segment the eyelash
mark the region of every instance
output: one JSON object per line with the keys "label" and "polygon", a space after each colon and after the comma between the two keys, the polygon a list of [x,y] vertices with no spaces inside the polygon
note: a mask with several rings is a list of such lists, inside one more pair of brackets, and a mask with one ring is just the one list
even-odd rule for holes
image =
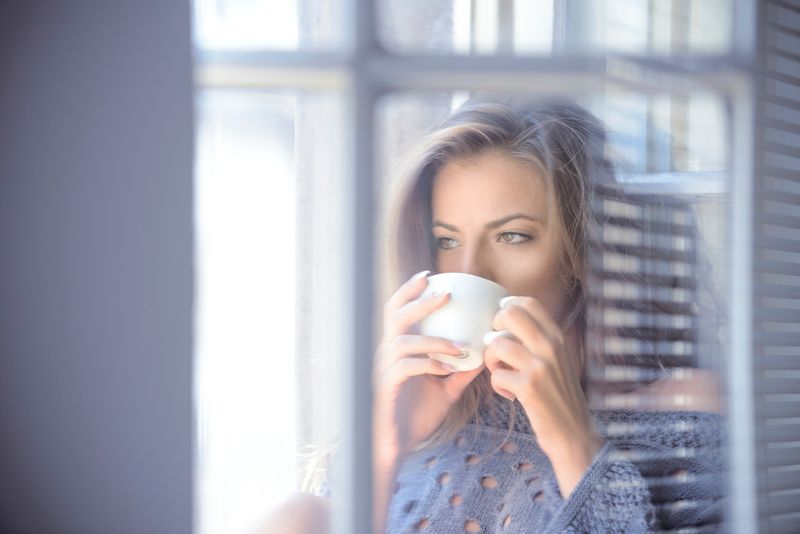
{"label": "eyelash", "polygon": [[[498,242],[503,242],[507,244],[512,246],[519,245],[523,244],[532,240],[533,236],[519,232],[504,232],[498,235]],[[452,238],[446,237],[440,237],[436,239],[436,247],[445,250],[453,249],[455,247],[451,247],[443,246],[443,242],[448,241],[456,241]],[[505,241],[502,237],[507,235],[514,236],[518,236],[524,238],[522,241],[514,242]]]}

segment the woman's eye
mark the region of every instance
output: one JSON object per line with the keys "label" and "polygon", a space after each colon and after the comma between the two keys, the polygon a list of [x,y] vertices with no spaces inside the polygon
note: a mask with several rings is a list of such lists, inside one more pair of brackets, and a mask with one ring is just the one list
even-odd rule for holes
{"label": "woman's eye", "polygon": [[457,243],[454,239],[446,237],[441,237],[436,239],[437,246],[442,249],[450,249],[455,247]]}
{"label": "woman's eye", "polygon": [[519,244],[530,240],[533,238],[529,235],[516,232],[505,232],[500,234],[499,238],[503,243],[512,244]]}

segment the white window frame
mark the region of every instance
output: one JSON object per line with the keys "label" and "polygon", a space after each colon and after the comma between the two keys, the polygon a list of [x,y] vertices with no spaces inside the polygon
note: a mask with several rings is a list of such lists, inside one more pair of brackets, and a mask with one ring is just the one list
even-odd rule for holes
{"label": "white window frame", "polygon": [[730,506],[727,517],[733,533],[757,532],[752,383],[752,267],[753,87],[750,71],[754,49],[755,1],[731,0],[734,13],[730,53],[722,56],[657,58],[619,54],[587,56],[559,55],[550,57],[390,55],[383,49],[376,34],[375,7],[371,0],[342,0],[341,22],[346,38],[340,51],[254,52],[197,52],[196,83],[201,88],[241,88],[309,90],[335,90],[345,97],[345,205],[341,206],[350,233],[345,237],[342,288],[351,297],[343,302],[338,325],[345,334],[341,353],[353,356],[343,362],[341,398],[343,402],[342,476],[334,506],[334,533],[371,532],[371,378],[374,341],[373,320],[373,294],[363,288],[374,288],[374,208],[375,128],[373,111],[379,98],[392,91],[415,90],[489,90],[530,94],[562,94],[578,87],[581,92],[600,91],[612,85],[647,92],[674,90],[677,94],[698,87],[714,90],[731,105],[733,132],[731,143],[730,213],[729,262],[731,273],[728,290],[730,359],[727,371],[730,471]]}

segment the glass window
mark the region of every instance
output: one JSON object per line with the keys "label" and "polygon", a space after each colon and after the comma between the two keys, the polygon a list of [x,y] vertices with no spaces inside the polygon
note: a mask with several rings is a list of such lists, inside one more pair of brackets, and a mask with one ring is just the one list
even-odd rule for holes
{"label": "glass window", "polygon": [[[391,247],[380,270],[380,289],[386,301],[413,272],[431,269],[430,286],[451,292],[451,306],[473,306],[459,320],[432,314],[406,333],[440,336],[462,342],[468,351],[502,353],[501,348],[490,349],[463,324],[477,323],[479,282],[453,277],[453,273],[469,273],[502,285],[506,294],[534,297],[542,308],[528,326],[533,331],[552,320],[567,341],[556,350],[559,358],[583,369],[577,373],[597,428],[612,450],[598,469],[636,470],[610,483],[630,497],[640,485],[648,488],[649,505],[618,513],[653,517],[661,529],[718,528],[724,519],[720,506],[727,482],[723,372],[727,364],[726,315],[727,258],[725,251],[729,178],[729,138],[715,135],[731,128],[726,103],[711,91],[681,95],[638,91],[611,86],[604,91],[574,90],[555,95],[488,94],[459,91],[436,93],[397,92],[382,98],[378,111],[385,215],[390,221],[377,243]],[[508,359],[460,386],[456,375],[408,378],[401,413],[416,413],[420,421],[436,411],[419,396],[435,397],[440,385],[451,382],[460,395],[437,430],[404,458],[387,516],[393,532],[421,527],[443,532],[458,509],[466,531],[497,531],[519,520],[534,530],[548,525],[527,503],[562,503],[556,474],[540,465],[545,457],[529,437],[536,429],[535,410],[522,399],[526,386],[515,389],[517,400],[509,403],[499,385],[505,375],[533,381],[523,362],[514,368],[514,355],[539,361],[535,347],[518,333],[514,350],[504,345]],[[573,322],[555,306],[558,283],[542,265],[550,243],[574,244],[574,256],[587,272],[569,271],[568,260],[551,270],[581,276],[586,300],[574,305],[578,313]],[[584,223],[566,218],[565,238],[548,239],[547,229],[559,215],[580,213],[580,192],[565,185],[577,179],[591,191],[586,200],[591,215]],[[547,223],[509,222],[490,232],[484,224],[511,214],[530,213]],[[575,496],[575,517],[596,512],[603,504]],[[552,206],[536,198],[548,195],[547,186],[570,192]],[[455,366],[462,365],[456,357],[438,354],[434,357]],[[459,110],[465,99],[473,108],[469,115]],[[588,529],[608,529],[607,523],[593,523]],[[498,326],[490,321],[482,325],[484,332]],[[536,435],[545,444],[547,429]],[[485,505],[493,511],[477,517]]]}
{"label": "glass window", "polygon": [[379,26],[381,42],[393,53],[407,54],[504,55],[554,55],[558,54],[593,55],[616,53],[649,55],[722,54],[731,49],[732,22],[732,0],[706,0],[699,2],[680,0],[594,0],[582,2],[569,2],[554,0],[438,0],[434,2],[405,2],[401,0],[381,0],[378,5],[380,15]]}
{"label": "glass window", "polygon": [[[301,0],[278,7],[269,2],[195,0],[198,68],[209,62],[239,68],[199,80],[196,172],[198,520],[202,534],[266,528],[296,491],[332,497],[342,519],[362,512],[350,499],[371,503],[395,531],[441,531],[454,517],[465,532],[498,531],[515,523],[545,529],[561,510],[574,510],[577,530],[632,530],[646,524],[662,530],[713,531],[725,522],[728,475],[726,378],[738,349],[731,345],[731,259],[732,197],[743,176],[742,149],[751,136],[743,127],[741,93],[732,94],[719,77],[669,67],[716,54],[735,82],[748,78],[732,63],[734,7],[730,0],[682,1],[437,0],[426,2],[383,0],[375,4],[379,50],[367,49],[339,62],[325,51],[345,52],[343,34],[356,30],[336,18],[347,8],[330,0]],[[576,406],[600,437],[572,483],[583,483],[585,500],[563,508],[573,486],[565,478],[529,403],[490,380],[513,368],[507,361],[450,390],[448,404],[429,399],[451,375],[408,379],[394,397],[383,395],[387,342],[408,368],[448,360],[438,351],[401,349],[428,331],[420,318],[395,331],[390,324],[405,313],[387,300],[413,272],[476,274],[504,296],[533,297],[545,310],[530,328],[548,328],[549,347],[569,369]],[[373,485],[348,494],[348,460],[362,467],[369,454],[349,459],[341,444],[351,437],[356,412],[343,370],[376,357],[372,384],[350,384],[362,394],[371,387],[378,413],[387,397],[398,414],[416,413],[431,424],[387,473],[374,472]],[[463,56],[456,84],[415,78],[398,90],[391,67],[423,72],[430,64],[435,54],[444,74]],[[353,353],[362,328],[346,323],[354,303],[372,302],[375,335],[368,355]],[[374,215],[373,258],[355,258],[353,212]],[[485,355],[483,338],[459,338],[460,325],[477,314],[470,312],[434,335],[461,343],[458,356]],[[512,126],[444,125],[480,99],[494,101],[482,117]],[[636,505],[606,514],[610,521],[629,518],[641,524],[592,523],[590,517],[615,490]],[[371,161],[372,197],[351,190],[354,152]],[[374,457],[383,459],[384,445],[414,426],[382,426],[377,418]],[[491,225],[511,206],[536,211],[529,225]],[[369,118],[373,135],[361,139],[348,130],[356,115]],[[505,327],[504,338],[530,359],[542,356]],[[352,276],[354,264],[375,266],[374,287]],[[528,262],[543,255],[543,243],[551,243],[547,279]],[[506,56],[488,81],[479,56]],[[632,56],[624,80],[604,58]],[[325,93],[307,73],[321,65],[327,73]],[[793,155],[782,149],[767,164],[788,166]],[[453,298],[462,286],[452,280],[443,290]],[[585,477],[591,464],[609,478]],[[489,161],[480,146],[505,156]],[[278,78],[281,71],[292,72],[291,87]],[[513,56],[545,56],[523,64]],[[492,315],[503,306],[493,296]],[[356,88],[368,97],[352,99]],[[774,144],[787,139],[775,131]]]}
{"label": "glass window", "polygon": [[288,0],[276,1],[254,0],[194,0],[194,40],[198,49],[221,51],[326,49],[341,45],[341,22],[339,18],[342,7],[336,0]]}
{"label": "glass window", "polygon": [[341,407],[336,403],[338,356],[335,351],[340,333],[331,329],[330,317],[336,315],[341,297],[332,281],[340,272],[338,248],[341,234],[336,207],[341,191],[338,156],[330,140],[337,137],[341,111],[337,98],[326,94],[223,90],[201,90],[197,99],[198,114],[195,212],[196,232],[196,352],[195,387],[198,431],[197,462],[198,521],[201,533],[242,532],[259,524],[267,513],[302,488],[314,484],[306,457],[335,439]]}

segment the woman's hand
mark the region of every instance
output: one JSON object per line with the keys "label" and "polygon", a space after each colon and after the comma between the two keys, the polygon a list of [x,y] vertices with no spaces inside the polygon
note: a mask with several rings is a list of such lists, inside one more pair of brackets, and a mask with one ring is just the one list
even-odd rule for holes
{"label": "woman's hand", "polygon": [[495,315],[493,326],[496,330],[508,330],[517,340],[498,336],[485,350],[485,364],[491,374],[491,384],[499,394],[511,400],[515,398],[522,404],[542,450],[548,455],[558,480],[562,495],[566,499],[580,480],[604,441],[595,428],[580,381],[580,368],[577,356],[567,352],[561,331],[538,301],[531,297],[511,297],[504,300],[502,309]]}
{"label": "woman's hand", "polygon": [[426,271],[411,278],[388,300],[384,308],[384,334],[377,353],[374,376],[374,453],[377,464],[395,463],[435,430],[469,383],[481,372],[482,368],[467,372],[456,372],[450,367],[427,356],[431,353],[458,354],[460,346],[444,338],[417,335],[410,332],[413,326],[449,301],[449,293],[429,296],[419,299],[427,284]]}
{"label": "woman's hand", "polygon": [[447,339],[412,334],[412,326],[449,302],[450,294],[434,295],[419,299],[427,284],[426,271],[416,275],[400,287],[384,306],[383,337],[377,351],[374,373],[373,436],[373,524],[375,532],[383,532],[389,503],[398,466],[404,456],[433,432],[441,423],[452,406],[467,386],[481,372],[482,367],[472,371],[455,373],[453,369],[427,356],[430,352],[458,355],[460,347]]}

